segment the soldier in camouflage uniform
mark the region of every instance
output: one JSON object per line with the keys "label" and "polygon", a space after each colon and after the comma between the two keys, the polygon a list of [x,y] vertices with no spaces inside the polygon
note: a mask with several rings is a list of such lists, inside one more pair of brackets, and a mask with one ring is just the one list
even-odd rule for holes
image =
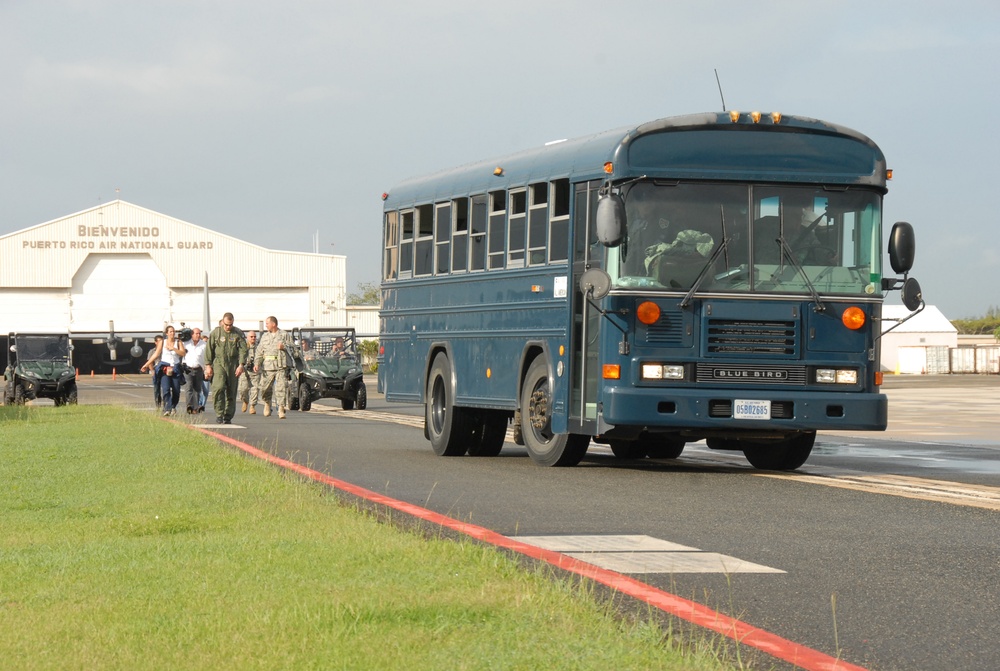
{"label": "soldier in camouflage uniform", "polygon": [[257,347],[255,359],[255,372],[263,372],[259,381],[260,398],[264,405],[264,416],[270,416],[272,395],[278,408],[279,419],[285,419],[288,402],[288,374],[293,343],[289,334],[279,329],[277,319],[270,315],[265,322],[267,332],[263,334]]}
{"label": "soldier in camouflage uniform", "polygon": [[220,325],[213,330],[208,339],[205,354],[205,369],[206,379],[212,379],[213,403],[219,424],[230,424],[235,413],[238,384],[238,378],[244,371],[243,363],[247,358],[247,346],[243,331],[233,326],[234,318],[232,313],[226,312]]}
{"label": "soldier in camouflage uniform", "polygon": [[246,333],[248,352],[244,365],[244,374],[239,377],[238,396],[242,403],[242,411],[247,412],[249,407],[249,414],[256,414],[256,405],[258,401],[259,381],[260,375],[254,371],[254,362],[257,344],[256,339],[256,331],[250,331]]}

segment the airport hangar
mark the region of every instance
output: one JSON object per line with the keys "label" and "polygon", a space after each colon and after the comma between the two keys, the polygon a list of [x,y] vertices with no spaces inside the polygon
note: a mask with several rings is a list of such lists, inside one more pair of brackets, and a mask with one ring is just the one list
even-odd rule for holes
{"label": "airport hangar", "polygon": [[[80,373],[137,372],[152,344],[154,335],[168,325],[206,328],[206,285],[209,325],[214,328],[225,312],[232,312],[237,326],[245,330],[258,329],[269,314],[278,317],[280,327],[312,326],[349,326],[346,305],[346,256],[271,250],[122,201],[118,200],[0,237],[0,334],[6,346],[9,332],[68,332],[74,346],[73,361]],[[0,360],[6,366],[8,349],[5,345]]]}

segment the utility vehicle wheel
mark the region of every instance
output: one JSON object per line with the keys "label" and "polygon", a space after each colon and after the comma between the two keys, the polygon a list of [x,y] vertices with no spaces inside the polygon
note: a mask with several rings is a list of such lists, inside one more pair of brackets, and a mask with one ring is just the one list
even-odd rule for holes
{"label": "utility vehicle wheel", "polygon": [[78,405],[78,391],[77,386],[75,383],[69,387],[67,395],[65,399],[67,404],[74,405]]}
{"label": "utility vehicle wheel", "polygon": [[553,434],[551,427],[552,396],[549,384],[548,369],[544,357],[537,357],[530,366],[522,386],[520,404],[523,438],[530,457],[537,464],[545,466],[575,466],[584,458],[591,437],[575,434]]}
{"label": "utility vehicle wheel", "polygon": [[300,411],[309,411],[311,408],[311,395],[307,384],[300,384],[298,391],[298,402]]}
{"label": "utility vehicle wheel", "polygon": [[451,362],[444,353],[439,353],[434,359],[428,378],[425,399],[425,423],[428,437],[435,453],[440,456],[460,456],[465,454],[473,440],[477,439],[475,417],[468,409],[456,407],[454,403],[454,394],[451,383],[453,378]]}
{"label": "utility vehicle wheel", "polygon": [[23,388],[20,384],[14,384],[14,405],[24,405],[26,400]]}
{"label": "utility vehicle wheel", "polygon": [[347,410],[351,410],[354,408],[355,402],[353,399],[347,398],[342,398],[341,403],[342,409]]}
{"label": "utility vehicle wheel", "polygon": [[356,406],[358,410],[365,410],[367,407],[367,394],[366,385],[361,381],[356,396]]}

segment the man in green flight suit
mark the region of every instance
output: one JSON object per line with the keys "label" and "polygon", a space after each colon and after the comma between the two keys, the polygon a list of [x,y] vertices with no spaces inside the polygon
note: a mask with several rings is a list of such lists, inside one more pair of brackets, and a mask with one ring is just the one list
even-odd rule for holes
{"label": "man in green flight suit", "polygon": [[243,331],[233,326],[234,318],[231,312],[226,312],[223,317],[220,325],[213,330],[208,339],[205,354],[205,378],[212,380],[213,400],[217,423],[222,424],[230,424],[235,413],[239,376],[245,371],[242,362],[247,360],[248,350]]}

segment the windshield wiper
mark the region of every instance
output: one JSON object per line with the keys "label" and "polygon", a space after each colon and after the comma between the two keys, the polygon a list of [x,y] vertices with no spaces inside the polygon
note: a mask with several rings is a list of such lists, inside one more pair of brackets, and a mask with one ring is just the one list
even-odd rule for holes
{"label": "windshield wiper", "polygon": [[679,305],[683,309],[687,306],[695,294],[711,268],[722,253],[727,251],[728,245],[732,238],[725,237],[716,249],[703,267],[692,286]]}
{"label": "windshield wiper", "polygon": [[810,280],[806,272],[794,255],[789,245],[785,240],[782,234],[776,241],[782,249],[783,255],[787,256],[789,261],[801,276],[810,291],[816,306],[815,310],[821,312],[826,310],[825,306],[822,302],[819,294]]}

